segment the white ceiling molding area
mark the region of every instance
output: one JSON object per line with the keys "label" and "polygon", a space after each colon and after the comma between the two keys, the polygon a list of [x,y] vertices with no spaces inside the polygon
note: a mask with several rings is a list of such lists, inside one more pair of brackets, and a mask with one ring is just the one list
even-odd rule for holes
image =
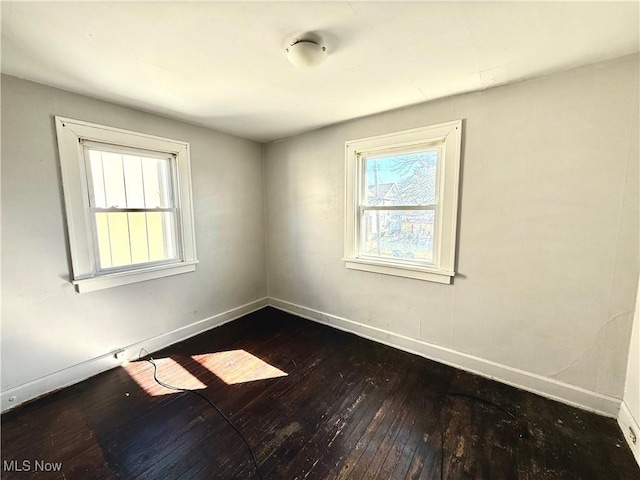
{"label": "white ceiling molding area", "polygon": [[[474,91],[639,52],[639,2],[181,2],[2,2],[2,73],[198,124],[259,141],[274,140],[342,121],[464,92]],[[306,32],[321,37],[326,47],[327,60],[312,69],[296,68],[287,60],[286,51],[292,39]]]}

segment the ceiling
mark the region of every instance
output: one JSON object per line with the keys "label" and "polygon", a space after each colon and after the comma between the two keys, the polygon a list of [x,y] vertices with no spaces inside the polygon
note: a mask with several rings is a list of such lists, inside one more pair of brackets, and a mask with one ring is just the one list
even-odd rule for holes
{"label": "ceiling", "polygon": [[[2,73],[190,122],[262,142],[289,136],[326,125],[459,93],[480,90],[502,84],[639,52],[639,3],[589,2],[347,2],[343,1],[321,2],[2,2]],[[323,37],[329,53],[326,63],[312,69],[297,69],[287,62],[284,51],[288,41],[309,30]]]}

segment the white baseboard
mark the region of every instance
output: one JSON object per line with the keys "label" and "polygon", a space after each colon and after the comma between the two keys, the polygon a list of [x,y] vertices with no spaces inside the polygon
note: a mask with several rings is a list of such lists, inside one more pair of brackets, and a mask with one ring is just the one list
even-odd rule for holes
{"label": "white baseboard", "polygon": [[[640,466],[640,426],[637,420],[633,417],[625,401],[623,401],[620,406],[620,410],[617,417],[617,421],[632,452],[638,465]],[[635,444],[633,440],[633,435],[635,435]],[[634,430],[632,434],[630,429]]]}
{"label": "white baseboard", "polygon": [[365,338],[457,368],[473,373],[567,404],[616,419],[622,400],[604,395],[539,375],[497,363],[447,348],[353,321],[275,298],[269,296],[269,305],[280,310],[345,331],[352,333]]}
{"label": "white baseboard", "polygon": [[2,413],[19,405],[42,395],[79,382],[97,374],[120,365],[125,361],[137,359],[142,348],[151,353],[158,350],[234,320],[269,305],[266,297],[212,316],[163,334],[123,347],[123,354],[120,360],[115,359],[114,352],[110,352],[26,383],[1,392],[0,397],[0,402]]}
{"label": "white baseboard", "polygon": [[[626,438],[628,428],[634,420],[621,400],[594,392],[538,375],[443,347],[305,307],[272,297],[260,299],[169,332],[124,347],[122,360],[116,360],[112,351],[103,355],[4,391],[0,395],[2,413],[25,402],[42,395],[76,383],[119,365],[125,360],[136,360],[142,347],[150,353],[227,323],[269,305],[280,310],[326,325],[457,368],[473,373],[574,406],[613,418],[617,418]],[[634,423],[634,429],[638,433],[638,424]],[[633,454],[638,455],[636,447]]]}

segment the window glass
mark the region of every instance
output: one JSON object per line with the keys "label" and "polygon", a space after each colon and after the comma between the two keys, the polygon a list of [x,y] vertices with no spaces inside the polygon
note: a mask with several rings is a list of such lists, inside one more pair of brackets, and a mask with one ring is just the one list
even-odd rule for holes
{"label": "window glass", "polygon": [[177,258],[176,237],[176,213],[173,203],[174,197],[171,176],[171,158],[159,158],[134,154],[125,151],[117,152],[87,146],[88,158],[88,180],[93,218],[97,241],[97,258],[100,269],[122,268],[146,263],[172,260]]}
{"label": "window glass", "polygon": [[462,120],[448,122],[345,141],[345,214],[344,259],[346,268],[362,271],[444,283],[450,283],[455,273],[458,198],[462,127]]}
{"label": "window glass", "polygon": [[364,157],[365,169],[364,181],[365,189],[365,205],[375,206],[380,205],[426,205],[436,203],[437,148],[422,151],[371,158]]}
{"label": "window glass", "polygon": [[362,250],[362,255],[369,256],[375,256],[415,262],[432,263],[434,246],[434,226],[435,210],[367,210],[364,214],[361,237],[363,241]]}
{"label": "window glass", "polygon": [[70,280],[78,292],[83,293],[195,271],[197,261],[193,208],[189,143],[183,141],[56,116],[55,121],[62,178],[71,266]]}

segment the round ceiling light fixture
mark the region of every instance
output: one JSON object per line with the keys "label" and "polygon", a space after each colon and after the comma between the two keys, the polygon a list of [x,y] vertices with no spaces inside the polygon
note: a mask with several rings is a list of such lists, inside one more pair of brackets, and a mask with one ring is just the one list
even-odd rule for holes
{"label": "round ceiling light fixture", "polygon": [[286,54],[289,61],[296,67],[307,68],[319,65],[325,61],[327,57],[326,47],[315,41],[306,39],[297,39],[286,48]]}

